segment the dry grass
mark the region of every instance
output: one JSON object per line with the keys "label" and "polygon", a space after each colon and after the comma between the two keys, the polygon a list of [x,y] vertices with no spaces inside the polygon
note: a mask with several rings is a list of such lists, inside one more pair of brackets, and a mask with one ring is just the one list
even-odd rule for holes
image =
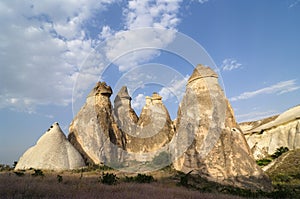
{"label": "dry grass", "polygon": [[[77,173],[63,172],[65,173],[53,173],[47,172],[44,177],[39,176],[35,177],[28,172],[23,176],[18,176],[11,172],[0,172],[0,198],[108,198],[121,199],[141,198],[145,199],[156,198],[203,198],[211,199],[218,198],[241,198],[235,196],[222,194],[204,193],[197,191],[193,191],[183,187],[179,187],[174,183],[169,182],[167,183],[160,181],[154,183],[146,184],[129,183],[121,182],[119,184],[110,186],[102,184],[98,181],[100,175],[92,174],[85,175],[82,177]],[[61,175],[63,179],[61,183],[58,182],[57,175]]]}

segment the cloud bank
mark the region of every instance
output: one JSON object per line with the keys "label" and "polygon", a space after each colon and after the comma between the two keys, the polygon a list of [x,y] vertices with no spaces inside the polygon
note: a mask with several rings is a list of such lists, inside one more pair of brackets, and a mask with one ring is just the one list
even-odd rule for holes
{"label": "cloud bank", "polygon": [[282,81],[268,87],[263,88],[258,90],[249,92],[245,92],[237,96],[230,98],[230,101],[234,101],[243,100],[249,99],[255,97],[259,95],[268,94],[275,94],[280,95],[286,93],[292,92],[297,90],[300,89],[300,88],[299,84],[298,86],[295,79],[291,80],[285,81]]}

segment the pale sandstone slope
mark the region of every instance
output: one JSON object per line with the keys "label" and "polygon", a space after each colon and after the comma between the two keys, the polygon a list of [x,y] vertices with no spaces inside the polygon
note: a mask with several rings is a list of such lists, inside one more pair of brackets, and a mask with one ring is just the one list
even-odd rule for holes
{"label": "pale sandstone slope", "polygon": [[[300,106],[296,106],[279,115],[274,117],[267,122],[259,122],[265,119],[259,121],[242,123],[241,127],[243,130],[248,143],[256,159],[260,159],[272,154],[276,151],[277,148],[283,147],[287,147],[291,150],[300,148]],[[252,126],[253,123],[257,124]]]}
{"label": "pale sandstone slope", "polygon": [[37,142],[36,145],[30,148],[22,155],[17,164],[15,168],[16,170],[33,168],[37,169],[60,170],[76,169],[85,166],[84,160],[80,154],[71,144],[67,139],[65,135],[62,131],[58,124],[59,123],[54,123]]}

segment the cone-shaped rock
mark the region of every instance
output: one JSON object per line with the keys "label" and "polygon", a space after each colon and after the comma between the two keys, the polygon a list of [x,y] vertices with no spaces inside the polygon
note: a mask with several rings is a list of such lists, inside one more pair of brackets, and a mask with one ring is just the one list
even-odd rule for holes
{"label": "cone-shaped rock", "polygon": [[123,139],[121,133],[118,129],[113,117],[111,104],[110,99],[112,92],[111,88],[107,86],[105,82],[98,82],[92,90],[88,96],[84,105],[77,114],[70,125],[69,130],[69,140],[77,149],[83,156],[86,162],[94,164],[110,163],[118,161],[120,157],[120,153],[119,149],[123,149]]}
{"label": "cone-shaped rock", "polygon": [[218,83],[218,77],[216,73],[209,68],[199,64],[188,81],[185,94],[179,108],[176,127],[178,139],[176,146],[189,145],[188,149],[184,152],[179,150],[178,154],[183,153],[174,163],[175,168],[186,173],[193,171],[194,174],[198,174],[207,178],[207,179],[221,183],[252,189],[269,189],[271,185],[267,176],[265,176],[254,160],[243,134],[235,120],[233,112],[230,105]]}
{"label": "cone-shaped rock", "polygon": [[59,127],[58,123],[54,123],[37,142],[36,145],[28,149],[22,156],[19,160],[15,168],[16,170],[21,169],[26,169],[33,168],[38,169],[61,170],[74,169],[79,168],[85,166],[84,161],[82,157],[79,152],[75,149],[67,139],[65,135]]}
{"label": "cone-shaped rock", "polygon": [[157,94],[158,93],[153,93],[152,97],[146,97],[146,103],[141,112],[139,120],[137,124],[136,130],[134,135],[128,135],[127,142],[127,146],[126,148],[128,152],[143,152],[141,153],[149,152],[153,152],[157,151],[166,145],[170,142],[174,134],[173,126],[168,111],[164,105],[162,101],[162,97]]}

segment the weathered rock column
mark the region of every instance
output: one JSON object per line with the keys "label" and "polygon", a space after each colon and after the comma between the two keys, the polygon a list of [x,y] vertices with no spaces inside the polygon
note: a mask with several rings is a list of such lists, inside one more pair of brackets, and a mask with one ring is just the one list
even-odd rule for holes
{"label": "weathered rock column", "polygon": [[255,189],[269,189],[271,185],[267,177],[255,162],[244,136],[235,120],[233,111],[230,105],[218,83],[218,77],[216,73],[209,68],[199,64],[188,81],[185,94],[179,108],[176,127],[177,131],[176,133],[180,138],[177,142],[177,146],[190,142],[189,148],[185,151],[183,155],[174,162],[174,167],[178,170],[182,171],[186,173],[193,171],[194,174],[198,174],[205,177],[210,180],[239,187]]}
{"label": "weathered rock column", "polygon": [[122,157],[122,149],[124,149],[123,142],[124,137],[119,130],[114,120],[112,113],[112,109],[110,99],[112,92],[111,88],[107,86],[105,82],[98,82],[88,96],[86,102],[77,114],[70,125],[69,130],[69,139],[71,143],[75,146],[83,156],[87,163],[98,164],[104,163],[110,165],[121,161]]}

